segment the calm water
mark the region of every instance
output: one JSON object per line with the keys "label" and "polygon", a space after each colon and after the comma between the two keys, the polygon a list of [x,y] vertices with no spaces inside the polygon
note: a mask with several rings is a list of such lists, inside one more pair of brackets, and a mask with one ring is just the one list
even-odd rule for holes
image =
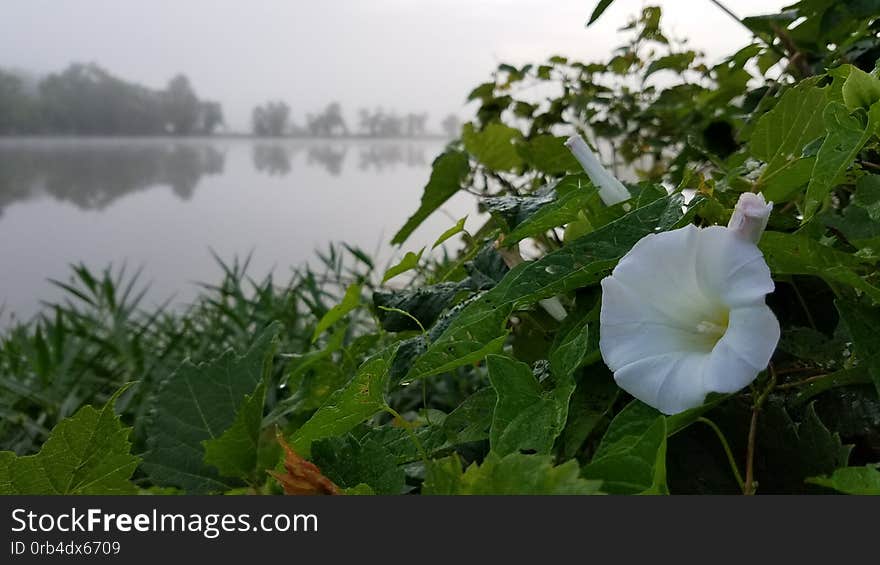
{"label": "calm water", "polygon": [[[443,141],[279,141],[240,139],[6,139],[0,139],[0,304],[6,309],[0,322],[8,323],[11,312],[26,320],[38,310],[40,301],[61,296],[46,279],[69,279],[69,263],[81,261],[95,269],[126,263],[130,269],[143,266],[144,282],[151,282],[150,303],[158,303],[172,296],[180,304],[194,297],[197,281],[217,282],[220,270],[210,254],[212,249],[225,260],[253,253],[251,275],[260,277],[273,270],[279,277],[314,257],[314,251],[335,240],[353,243],[386,260],[401,252],[392,250],[387,242],[417,207],[433,159],[442,149]],[[459,194],[415,232],[403,250],[416,249],[431,242],[456,219],[474,211],[473,200]]]}

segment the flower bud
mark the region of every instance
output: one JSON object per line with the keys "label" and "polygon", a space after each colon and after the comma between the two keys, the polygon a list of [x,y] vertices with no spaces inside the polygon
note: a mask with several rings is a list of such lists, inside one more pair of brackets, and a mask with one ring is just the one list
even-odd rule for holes
{"label": "flower bud", "polygon": [[773,202],[767,203],[762,193],[745,193],[741,194],[728,225],[728,229],[732,230],[736,235],[753,243],[758,243],[767,225],[773,206]]}
{"label": "flower bud", "polygon": [[624,185],[602,166],[598,159],[580,135],[576,135],[569,138],[565,144],[580,163],[593,183],[597,186],[599,195],[606,206],[611,206],[630,199],[631,195]]}

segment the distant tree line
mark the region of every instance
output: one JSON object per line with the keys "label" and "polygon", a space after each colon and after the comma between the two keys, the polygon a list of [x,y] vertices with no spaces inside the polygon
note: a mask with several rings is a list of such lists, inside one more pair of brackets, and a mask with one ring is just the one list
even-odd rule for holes
{"label": "distant tree line", "polygon": [[[262,136],[329,137],[355,135],[369,137],[417,137],[429,135],[426,127],[428,116],[427,112],[399,114],[393,111],[387,112],[380,108],[372,110],[363,107],[359,110],[358,128],[353,131],[349,128],[343,113],[341,105],[337,102],[332,102],[319,112],[306,114],[304,127],[294,123],[291,117],[291,107],[283,101],[271,101],[254,108],[252,115],[252,130],[255,135]],[[454,137],[459,136],[461,124],[457,116],[450,114],[440,123],[445,136]]]}
{"label": "distant tree line", "polygon": [[29,86],[21,75],[0,69],[0,134],[38,134],[43,133],[81,135],[155,135],[159,134],[196,135],[212,134],[224,121],[221,105],[216,102],[199,99],[187,77],[181,74],[172,78],[164,90],[156,90],[122,80],[95,64],[74,63],[60,73],[52,74]]}

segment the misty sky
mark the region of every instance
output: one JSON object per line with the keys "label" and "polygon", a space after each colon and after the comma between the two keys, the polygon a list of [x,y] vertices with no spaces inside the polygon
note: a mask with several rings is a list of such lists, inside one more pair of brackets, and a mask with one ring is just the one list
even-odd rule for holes
{"label": "misty sky", "polygon": [[[729,53],[748,42],[749,33],[707,0],[617,0],[598,23],[585,30],[584,25],[597,0],[79,0],[63,2],[52,0],[2,0],[0,31],[0,65],[43,73],[59,70],[72,61],[96,62],[120,76],[158,89],[176,72],[186,72],[200,96],[221,101],[231,129],[247,129],[252,107],[269,99],[285,99],[292,107],[295,120],[335,99],[342,103],[351,119],[358,107],[382,107],[402,112],[427,110],[431,115],[430,126],[436,130],[440,117],[453,111],[465,117],[464,98],[473,86],[486,80],[499,62],[522,63],[541,60],[556,53],[588,60],[608,59],[611,49],[623,41],[616,30],[646,4],[663,6],[665,27],[672,35],[690,37],[692,46],[704,50],[711,60]],[[727,0],[726,4],[739,15],[752,15],[777,10],[792,0]]]}

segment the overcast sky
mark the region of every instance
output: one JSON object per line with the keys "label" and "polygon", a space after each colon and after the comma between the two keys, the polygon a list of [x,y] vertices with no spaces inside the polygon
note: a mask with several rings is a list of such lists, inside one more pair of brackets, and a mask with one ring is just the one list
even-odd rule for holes
{"label": "overcast sky", "polygon": [[[158,89],[177,72],[187,73],[200,96],[221,101],[232,129],[248,128],[251,107],[268,99],[285,99],[292,107],[295,120],[333,100],[341,102],[350,118],[362,106],[429,112],[433,129],[443,115],[454,112],[464,115],[463,100],[472,87],[486,79],[499,62],[522,63],[541,60],[556,53],[588,60],[608,59],[610,51],[623,40],[616,30],[646,4],[663,6],[667,31],[687,38],[713,60],[745,44],[750,34],[707,0],[617,0],[594,26],[583,27],[597,0],[69,0],[3,0],[0,27],[0,65],[44,73],[59,70],[72,61],[96,62],[123,77]],[[775,11],[792,0],[727,0],[726,4],[740,16]]]}

